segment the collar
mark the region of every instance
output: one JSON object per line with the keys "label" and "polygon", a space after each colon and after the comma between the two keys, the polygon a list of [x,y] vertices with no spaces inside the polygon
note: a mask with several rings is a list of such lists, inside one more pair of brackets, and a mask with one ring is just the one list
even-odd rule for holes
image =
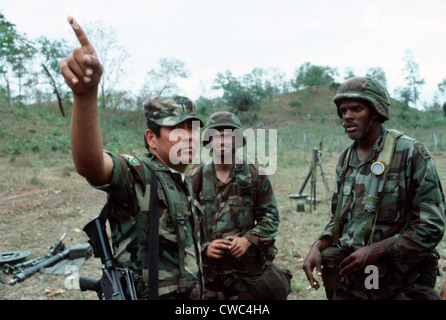
{"label": "collar", "polygon": [[[352,156],[350,158],[349,165],[353,167],[357,167],[376,158],[379,153],[382,149],[384,145],[384,140],[388,133],[387,129],[385,127],[381,126],[381,132],[380,134],[376,140],[372,148],[372,151],[368,154],[366,158],[362,160],[359,159],[356,152],[352,152]],[[352,147],[355,151],[357,146],[357,142],[355,141]]]}

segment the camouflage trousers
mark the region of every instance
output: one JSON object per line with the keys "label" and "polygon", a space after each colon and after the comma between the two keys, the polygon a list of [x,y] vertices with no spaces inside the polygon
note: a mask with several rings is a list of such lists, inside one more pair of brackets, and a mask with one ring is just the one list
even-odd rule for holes
{"label": "camouflage trousers", "polygon": [[212,279],[208,279],[205,283],[204,290],[204,300],[254,300],[250,292],[247,284],[235,273],[230,273],[228,274],[221,274],[213,276]]}

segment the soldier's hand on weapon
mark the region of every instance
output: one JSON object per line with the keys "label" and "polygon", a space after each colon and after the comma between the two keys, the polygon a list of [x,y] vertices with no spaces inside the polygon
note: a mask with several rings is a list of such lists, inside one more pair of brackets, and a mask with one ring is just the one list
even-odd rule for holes
{"label": "soldier's hand on weapon", "polygon": [[236,259],[237,259],[241,258],[252,244],[249,240],[243,237],[241,237],[227,236],[226,239],[231,241],[231,247],[232,247],[229,251],[230,254]]}
{"label": "soldier's hand on weapon", "polygon": [[224,239],[218,239],[213,241],[209,244],[205,250],[205,254],[210,258],[217,259],[221,259],[226,252],[231,249],[231,241]]}
{"label": "soldier's hand on weapon", "polygon": [[347,276],[351,275],[353,273],[363,270],[366,266],[370,265],[374,265],[384,256],[388,254],[386,247],[380,242],[376,243],[362,248],[355,251],[343,260],[340,264],[340,275]]}
{"label": "soldier's hand on weapon", "polygon": [[331,244],[331,240],[326,238],[322,238],[314,243],[309,252],[302,266],[307,278],[310,283],[309,289],[313,288],[317,290],[320,286],[319,282],[313,277],[313,269],[316,268],[316,272],[319,277],[322,276],[322,268],[321,270],[322,262],[322,257],[321,252],[325,249]]}
{"label": "soldier's hand on weapon", "polygon": [[72,27],[79,42],[81,47],[77,48],[60,62],[60,68],[61,72],[64,77],[67,84],[72,90],[74,95],[81,96],[91,93],[95,94],[102,75],[103,68],[92,45],[90,43],[85,33],[75,19],[71,17],[68,17],[68,21]]}

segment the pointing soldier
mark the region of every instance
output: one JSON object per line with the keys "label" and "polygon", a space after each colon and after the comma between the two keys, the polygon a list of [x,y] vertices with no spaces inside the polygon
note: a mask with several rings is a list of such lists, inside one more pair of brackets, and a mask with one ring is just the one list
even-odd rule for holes
{"label": "pointing soldier", "polygon": [[[381,124],[390,118],[390,100],[386,89],[377,79],[356,77],[344,82],[333,99],[347,135],[355,143],[340,155],[336,170],[335,190],[332,200],[332,218],[309,252],[303,265],[303,269],[312,287],[319,289],[319,283],[313,276],[313,268],[322,276],[328,299],[439,299],[438,293],[433,289],[435,285],[439,258],[436,247],[443,237],[445,226],[445,201],[443,191],[432,156],[421,143],[395,130],[388,130]],[[375,266],[379,274],[378,283],[371,287],[366,285],[366,266]]]}
{"label": "pointing soldier", "polygon": [[[159,236],[159,252],[154,259],[158,259],[159,277],[155,280],[157,292],[150,291],[153,299],[200,299],[202,295],[202,268],[199,235],[199,209],[184,171],[196,152],[199,139],[198,125],[203,125],[195,115],[195,105],[190,99],[183,97],[164,99],[158,97],[146,100],[144,104],[148,128],[144,136],[148,154],[140,157],[103,151],[97,112],[97,98],[98,86],[102,73],[102,68],[95,51],[84,32],[73,18],[69,18],[81,46],[60,62],[60,68],[66,82],[73,91],[73,109],[71,138],[73,159],[78,173],[86,178],[92,186],[108,193],[107,216],[112,230],[113,254],[118,266],[130,269],[138,298],[145,299],[149,297],[148,274],[149,267],[148,228],[149,215],[156,214],[159,221],[159,227],[155,229]],[[158,177],[157,204],[153,211],[146,196],[154,174]],[[170,139],[175,128],[176,135],[174,140]]]}
{"label": "pointing soldier", "polygon": [[212,161],[194,170],[191,174],[194,192],[199,200],[205,215],[203,226],[205,236],[203,246],[203,257],[205,281],[204,300],[222,300],[233,299],[246,300],[256,298],[241,278],[262,274],[266,258],[272,260],[274,255],[274,240],[278,230],[279,216],[274,195],[271,184],[267,176],[259,173],[259,168],[236,156],[236,151],[246,143],[242,133],[242,126],[235,114],[228,112],[218,112],[211,115],[206,124],[203,134],[203,147],[210,149],[213,156]]}

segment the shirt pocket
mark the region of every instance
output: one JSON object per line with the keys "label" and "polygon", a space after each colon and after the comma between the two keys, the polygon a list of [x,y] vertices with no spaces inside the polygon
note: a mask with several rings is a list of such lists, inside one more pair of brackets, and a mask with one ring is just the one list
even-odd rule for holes
{"label": "shirt pocket", "polygon": [[350,209],[351,211],[353,205],[355,181],[353,176],[349,176],[347,177],[346,177],[342,186],[342,206],[341,210],[343,217],[346,212],[350,212]]}
{"label": "shirt pocket", "polygon": [[[230,215],[231,223],[232,227],[242,230],[244,226],[246,229],[250,229],[249,222],[250,217],[247,215],[250,215],[250,211],[247,206],[243,201],[241,197],[237,195],[233,196],[228,196],[228,202],[230,211]],[[248,205],[252,207],[252,204]]]}
{"label": "shirt pocket", "polygon": [[400,216],[398,206],[399,199],[398,176],[396,175],[389,175],[385,184],[382,191],[380,200],[379,204],[379,208],[377,220],[383,223],[392,223],[398,220]]}

